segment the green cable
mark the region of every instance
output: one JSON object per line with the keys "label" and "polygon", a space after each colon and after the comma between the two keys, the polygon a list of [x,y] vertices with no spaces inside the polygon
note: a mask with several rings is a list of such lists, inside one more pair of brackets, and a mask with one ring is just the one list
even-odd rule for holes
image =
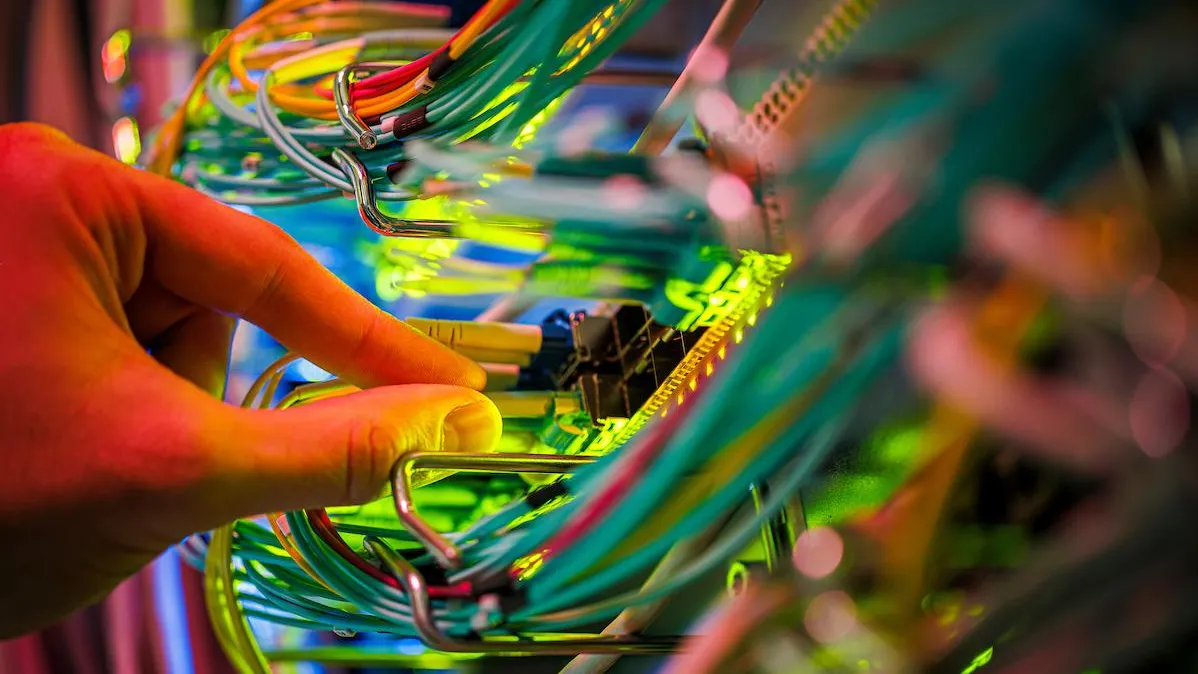
{"label": "green cable", "polygon": [[[697,449],[724,445],[713,438],[721,436],[720,423],[725,420],[723,409],[737,399],[740,390],[751,389],[756,369],[752,367],[754,359],[760,360],[766,333],[781,330],[795,338],[794,325],[812,326],[820,315],[831,315],[840,305],[841,299],[835,292],[823,297],[811,297],[809,303],[795,307],[793,298],[799,294],[792,291],[780,296],[775,307],[758,328],[757,338],[749,341],[730,353],[721,370],[724,374],[708,381],[704,392],[688,410],[687,422],[678,427],[633,488],[622,500],[615,516],[621,520],[607,520],[604,526],[591,529],[586,546],[577,545],[557,553],[557,558],[552,566],[548,565],[538,574],[540,587],[551,585],[561,575],[570,572],[571,567],[581,567],[593,554],[589,551],[611,549],[621,540],[667,496],[661,487],[671,485],[684,476],[686,466],[698,458],[694,455]],[[814,363],[805,363],[814,374],[819,369]],[[786,322],[782,329],[775,327],[780,319]]]}
{"label": "green cable", "polygon": [[[558,2],[552,5],[556,11],[550,10],[548,21],[553,28],[545,42],[545,48],[537,60],[535,71],[514,112],[506,116],[493,133],[492,137],[503,138],[513,130],[517,131],[524,125],[516,125],[515,120],[521,117],[523,112],[534,108],[534,93],[538,91],[554,73],[557,67],[557,58],[561,50],[559,46],[563,39],[563,34],[569,36],[573,32],[567,32],[575,16],[581,13],[572,2]],[[544,108],[542,105],[536,105],[533,114]]]}
{"label": "green cable", "polygon": [[[436,124],[442,129],[462,124],[471,119],[497,96],[508,85],[529,70],[529,63],[538,45],[536,39],[548,28],[533,18],[529,23],[530,39],[512,48],[506,59],[502,64],[494,66],[485,81],[455,98],[448,98],[428,108],[427,118],[430,124]],[[547,5],[539,5],[533,10],[542,9]]]}
{"label": "green cable", "polygon": [[[804,436],[817,437],[830,425],[838,425],[837,419],[843,419],[864,390],[901,352],[901,331],[893,328],[882,333],[871,349],[861,354],[854,364],[838,376],[833,388],[827,391],[818,403],[803,414],[802,419],[782,430],[778,438],[767,444],[760,457],[700,504],[696,509],[686,513],[664,533],[640,549],[622,557],[611,566],[602,570],[576,570],[575,579],[577,584],[569,588],[545,591],[552,598],[551,605],[561,607],[570,605],[586,597],[596,596],[613,587],[664,555],[673,543],[698,530],[742,502],[744,485],[757,483],[775,474],[804,440]],[[821,445],[818,451],[808,446],[799,469],[810,473],[816,469],[832,447],[831,442]],[[529,584],[530,592],[536,581],[535,575]]]}
{"label": "green cable", "polygon": [[245,576],[263,592],[263,598],[276,608],[301,618],[326,625],[328,629],[341,628],[353,629],[357,631],[385,631],[390,627],[386,622],[367,616],[357,615],[333,609],[307,599],[301,595],[278,588],[269,582],[248,564],[245,568]]}

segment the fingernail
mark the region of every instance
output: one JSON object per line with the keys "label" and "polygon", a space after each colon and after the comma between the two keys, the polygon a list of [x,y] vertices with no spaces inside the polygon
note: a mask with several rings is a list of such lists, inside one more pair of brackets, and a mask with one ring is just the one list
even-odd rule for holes
{"label": "fingernail", "polygon": [[502,429],[502,420],[496,407],[489,400],[466,404],[451,411],[443,422],[442,451],[451,452],[492,452],[498,444]]}

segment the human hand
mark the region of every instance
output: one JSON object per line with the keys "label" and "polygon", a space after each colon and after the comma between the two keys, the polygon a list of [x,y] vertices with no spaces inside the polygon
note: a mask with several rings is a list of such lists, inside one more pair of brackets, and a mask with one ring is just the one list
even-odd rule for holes
{"label": "human hand", "polygon": [[[0,638],[38,627],[101,596],[181,537],[256,513],[363,502],[378,494],[398,454],[416,449],[487,451],[497,443],[501,420],[493,405],[477,391],[485,381],[482,369],[382,312],[337,280],[280,230],[161,177],[141,172],[78,145],[48,127],[25,124],[0,127],[0,178],[5,212],[0,227],[0,536]],[[284,411],[252,411],[220,403],[235,318],[249,320],[325,369],[369,390]]]}

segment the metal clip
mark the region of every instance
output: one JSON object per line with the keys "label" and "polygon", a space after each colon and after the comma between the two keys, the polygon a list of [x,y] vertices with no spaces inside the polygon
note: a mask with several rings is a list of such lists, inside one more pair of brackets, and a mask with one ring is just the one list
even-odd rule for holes
{"label": "metal clip", "polygon": [[[542,633],[460,640],[446,634],[436,625],[425,578],[413,565],[378,538],[369,537],[364,542],[402,585],[408,597],[414,626],[422,641],[430,648],[447,653],[484,653],[507,656],[599,654],[658,654],[675,652],[683,637],[565,633],[561,634]],[[574,455],[444,453],[440,452],[410,452],[401,456],[392,471],[392,491],[398,514],[406,529],[446,568],[459,568],[462,560],[461,550],[424,521],[416,511],[411,490],[411,472],[416,469],[443,469],[470,472],[558,474],[572,472],[595,461],[598,457]]]}
{"label": "metal clip", "polygon": [[461,565],[461,550],[422,519],[416,511],[411,485],[411,471],[418,468],[445,469],[467,472],[561,474],[572,472],[595,461],[596,456],[568,455],[520,454],[514,453],[494,454],[431,452],[410,452],[401,456],[392,469],[392,495],[399,517],[407,531],[427,548],[440,565],[448,569],[458,569]]}
{"label": "metal clip", "polygon": [[443,220],[412,220],[392,217],[380,212],[375,201],[374,188],[364,165],[353,155],[342,148],[335,148],[332,153],[333,159],[352,184],[360,215],[364,222],[375,231],[386,236],[417,238],[455,238],[453,221]]}
{"label": "metal clip", "polygon": [[335,108],[340,122],[353,136],[362,149],[371,150],[377,146],[378,138],[372,129],[361,119],[353,108],[350,91],[350,80],[353,75],[359,73],[370,73],[394,69],[401,64],[384,62],[352,63],[340,69],[335,75],[333,89]]}
{"label": "metal clip", "polygon": [[[369,537],[364,541],[402,585],[409,599],[413,623],[420,638],[430,648],[447,653],[482,653],[511,656],[540,655],[574,655],[583,653],[604,654],[661,654],[675,651],[682,639],[675,636],[640,636],[581,634],[542,634],[468,640],[455,639],[446,634],[436,625],[425,579],[411,563],[377,538]],[[504,455],[461,455],[454,455],[463,459],[461,463],[451,461],[447,464],[460,469],[463,463],[469,463],[463,457],[500,457]],[[426,453],[426,458],[439,455]]]}

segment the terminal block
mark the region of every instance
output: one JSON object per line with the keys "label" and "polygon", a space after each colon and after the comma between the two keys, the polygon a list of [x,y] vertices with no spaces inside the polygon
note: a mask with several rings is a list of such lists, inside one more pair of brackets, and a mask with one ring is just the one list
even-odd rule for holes
{"label": "terminal block", "polygon": [[574,354],[561,373],[560,385],[580,392],[583,406],[592,419],[598,424],[631,418],[650,399],[670,373],[674,370],[701,336],[703,330],[683,331],[653,321],[645,307],[629,305],[619,307],[608,315],[592,315],[577,313],[570,318],[575,347]]}

